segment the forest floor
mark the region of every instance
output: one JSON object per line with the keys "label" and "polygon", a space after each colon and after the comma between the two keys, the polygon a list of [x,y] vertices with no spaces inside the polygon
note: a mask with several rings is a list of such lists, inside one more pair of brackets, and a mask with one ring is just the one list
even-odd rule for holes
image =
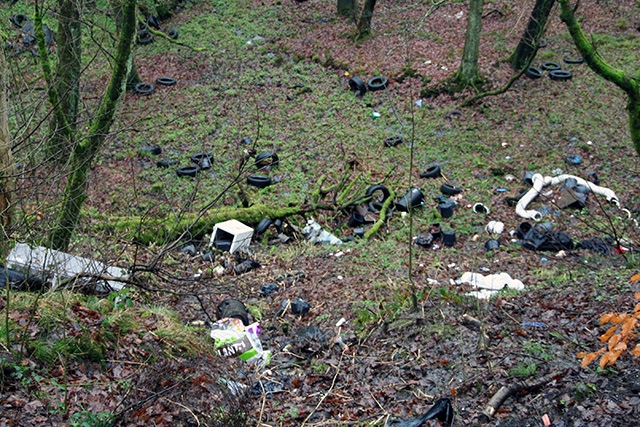
{"label": "forest floor", "polygon": [[[101,336],[106,355],[102,363],[57,359],[48,366],[20,346],[22,360],[4,348],[0,395],[0,425],[111,425],[115,414],[118,425],[395,426],[450,425],[442,420],[396,422],[425,414],[439,398],[450,398],[454,426],[627,426],[640,424],[640,371],[637,358],[625,352],[613,366],[597,369],[598,361],[582,369],[577,353],[598,351],[604,344],[597,339],[609,328],[599,322],[604,313],[633,313],[640,286],[629,279],[639,271],[634,243],[639,229],[616,208],[590,193],[583,209],[559,208],[559,186],[550,188],[532,204],[557,231],[565,232],[575,241],[625,237],[629,252],[620,251],[614,242],[600,251],[586,249],[538,251],[525,248],[515,232],[524,221],[504,199],[528,187],[521,179],[528,170],[551,176],[557,168],[584,179],[593,170],[636,219],[640,211],[638,162],[629,137],[624,96],[582,64],[565,64],[563,59],[577,54],[555,8],[534,65],[552,61],[573,72],[571,81],[521,78],[503,95],[486,98],[472,107],[459,107],[473,92],[420,99],[420,92],[445,80],[459,67],[468,10],[465,2],[382,1],[376,6],[371,37],[355,42],[355,23],[336,16],[334,6],[320,0],[296,1],[255,0],[241,5],[232,0],[191,4],[161,26],[180,29],[180,46],[160,40],[137,49],[136,65],[143,79],[171,76],[177,85],[157,88],[153,95],[126,94],[113,134],[91,173],[87,214],[74,251],[124,266],[136,265],[144,282],[124,297],[136,307],[154,306],[153,314],[129,330],[113,327],[115,314],[66,296],[69,329]],[[260,267],[239,273],[235,258],[217,254],[206,260],[208,236],[193,236],[168,244],[137,245],[135,238],[107,233],[98,222],[126,215],[179,217],[185,211],[198,212],[199,203],[240,206],[238,190],[224,187],[234,175],[244,149],[275,150],[281,162],[263,170],[275,184],[260,191],[243,185],[244,198],[276,207],[309,204],[313,190],[326,179],[322,210],[284,219],[285,244],[273,227],[252,241],[250,258]],[[160,305],[179,312],[179,321],[207,340],[209,331],[201,322],[214,322],[216,307],[225,297],[242,300],[262,327],[260,341],[273,357],[265,369],[224,357],[191,354],[188,342],[176,344],[165,330]],[[577,13],[605,59],[631,74],[638,70],[638,2],[582,1]],[[530,11],[524,1],[485,1],[479,67],[489,90],[503,86],[513,74],[506,60],[523,33]],[[343,202],[359,198],[369,186],[382,183],[399,199],[410,186],[420,187],[426,202],[409,216],[396,210],[371,239],[360,239],[348,222],[355,207]],[[178,179],[172,169],[157,169],[156,158],[138,150],[151,144],[163,147],[162,158],[187,164],[190,153],[211,150],[215,157],[213,169],[194,180]],[[486,300],[470,296],[471,286],[457,281],[466,271],[483,274],[506,273],[525,284],[522,291],[506,289]],[[296,229],[312,218],[344,242],[340,245],[312,245]],[[349,90],[348,78],[361,75],[365,82],[378,74],[389,78],[388,88],[358,96]],[[436,209],[443,182],[462,187],[453,216],[445,219]],[[410,243],[415,236],[429,234],[434,223],[457,234],[453,247],[437,241],[425,247]],[[27,306],[6,312],[33,337],[37,336]],[[491,398],[503,387],[516,387],[492,417],[483,415]],[[293,315],[284,302],[305,299],[312,307],[306,315]],[[82,83],[87,104],[105,79],[94,78]],[[420,172],[438,164],[445,177],[420,178]],[[505,232],[491,235],[484,230],[490,220],[503,222]],[[404,140],[397,147],[385,147],[383,139],[399,134]],[[222,382],[250,390],[240,395],[227,392]],[[280,288],[268,297],[258,291],[271,282]],[[483,245],[494,237],[501,247],[488,253]],[[380,218],[363,203],[362,212],[368,221]],[[490,208],[486,215],[472,212],[476,202]],[[31,171],[25,182],[34,183],[42,177]],[[253,138],[253,147],[240,142],[245,135]],[[577,165],[566,161],[568,156],[581,156]],[[241,178],[254,171],[240,168]],[[181,249],[194,243],[193,254]]]}

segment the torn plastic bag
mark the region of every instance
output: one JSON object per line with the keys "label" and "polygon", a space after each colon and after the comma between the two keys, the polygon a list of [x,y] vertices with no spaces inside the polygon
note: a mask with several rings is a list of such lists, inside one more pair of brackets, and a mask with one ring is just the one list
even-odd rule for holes
{"label": "torn plastic bag", "polygon": [[305,237],[310,243],[314,243],[342,244],[343,242],[338,238],[332,234],[322,229],[321,225],[312,219],[308,219],[307,226],[302,229],[302,233]]}
{"label": "torn plastic bag", "polygon": [[386,427],[420,427],[425,421],[436,418],[441,421],[444,425],[449,426],[452,424],[454,415],[450,398],[444,397],[446,398],[441,398],[435,401],[434,404],[430,410],[422,416],[405,420],[394,420],[386,424]]}
{"label": "torn plastic bag", "polygon": [[613,246],[610,238],[601,239],[603,238],[593,238],[580,241],[576,246],[576,249],[585,249],[594,251],[599,253],[603,255],[610,255],[615,252],[615,248]]}
{"label": "torn plastic bag", "polygon": [[270,398],[274,392],[279,392],[284,390],[284,386],[282,383],[278,383],[271,381],[261,380],[254,383],[249,391],[253,395],[259,395],[266,394],[266,398]]}
{"label": "torn plastic bag", "polygon": [[12,288],[23,290],[41,290],[43,287],[43,281],[36,277],[30,276],[29,277],[17,271],[10,269],[6,269],[4,266],[0,265],[0,289],[5,288],[8,282]]}
{"label": "torn plastic bag", "polygon": [[260,327],[258,323],[254,323],[245,327],[240,319],[234,318],[224,318],[217,321],[212,327],[210,334],[211,338],[214,339],[214,345],[219,355],[226,357],[237,357],[246,362],[251,362],[258,363],[264,366],[268,365],[270,361],[271,355],[270,351],[264,351],[259,338],[260,331]]}
{"label": "torn plastic bag", "polygon": [[[574,243],[568,234],[564,232],[555,232],[542,229],[535,227],[531,227],[529,223],[522,223],[519,228],[518,237],[522,236],[522,244],[525,248],[530,249],[544,251],[549,251],[570,250],[574,248]],[[530,227],[522,227],[526,224]]]}

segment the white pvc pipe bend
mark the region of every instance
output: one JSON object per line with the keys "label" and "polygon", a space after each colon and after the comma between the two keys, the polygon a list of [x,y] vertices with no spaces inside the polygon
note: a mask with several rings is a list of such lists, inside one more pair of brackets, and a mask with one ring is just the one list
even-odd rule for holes
{"label": "white pvc pipe bend", "polygon": [[579,177],[565,174],[554,177],[544,177],[540,174],[534,174],[532,178],[533,186],[519,201],[516,207],[516,214],[526,219],[532,219],[539,222],[543,217],[537,210],[526,210],[527,205],[536,197],[541,193],[543,187],[551,184],[556,185],[570,178],[576,179],[578,185],[582,185],[587,187],[594,193],[605,197],[607,201],[619,205],[619,201],[615,193],[610,189],[596,185]]}

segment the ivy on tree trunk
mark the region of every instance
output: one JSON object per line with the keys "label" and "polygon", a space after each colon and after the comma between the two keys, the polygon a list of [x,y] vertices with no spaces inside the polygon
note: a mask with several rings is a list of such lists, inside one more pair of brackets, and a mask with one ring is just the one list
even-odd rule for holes
{"label": "ivy on tree trunk", "polygon": [[49,235],[51,247],[57,249],[66,250],[79,220],[81,208],[86,196],[87,177],[93,160],[96,154],[101,147],[113,122],[118,103],[125,90],[127,76],[131,65],[131,54],[134,37],[136,33],[136,0],[125,0],[123,6],[123,22],[113,62],[113,69],[108,86],[96,113],[89,126],[88,135],[77,144],[72,151],[70,163],[71,169],[63,195],[62,207],[55,224]]}
{"label": "ivy on tree trunk", "polygon": [[575,10],[570,7],[568,0],[559,0],[561,10],[560,17],[567,27],[575,44],[577,49],[582,56],[586,64],[597,74],[606,80],[615,84],[627,94],[627,107],[629,118],[629,126],[632,142],[637,154],[640,155],[640,86],[638,79],[640,76],[640,72],[635,76],[628,75],[622,70],[614,68],[604,61],[604,59],[600,56],[586,36],[575,17]]}

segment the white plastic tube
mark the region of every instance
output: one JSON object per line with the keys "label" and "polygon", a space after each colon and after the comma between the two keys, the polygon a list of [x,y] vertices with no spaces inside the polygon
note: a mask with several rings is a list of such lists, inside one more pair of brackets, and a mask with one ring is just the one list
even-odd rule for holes
{"label": "white plastic tube", "polygon": [[521,198],[516,206],[516,214],[526,219],[532,219],[539,222],[543,217],[537,210],[526,210],[527,205],[536,197],[541,193],[543,187],[550,185],[556,185],[570,178],[576,179],[578,185],[582,185],[587,187],[594,193],[605,197],[608,202],[619,205],[619,201],[615,193],[610,189],[596,185],[579,177],[565,174],[554,177],[544,177],[540,174],[534,174],[532,178],[533,187]]}

